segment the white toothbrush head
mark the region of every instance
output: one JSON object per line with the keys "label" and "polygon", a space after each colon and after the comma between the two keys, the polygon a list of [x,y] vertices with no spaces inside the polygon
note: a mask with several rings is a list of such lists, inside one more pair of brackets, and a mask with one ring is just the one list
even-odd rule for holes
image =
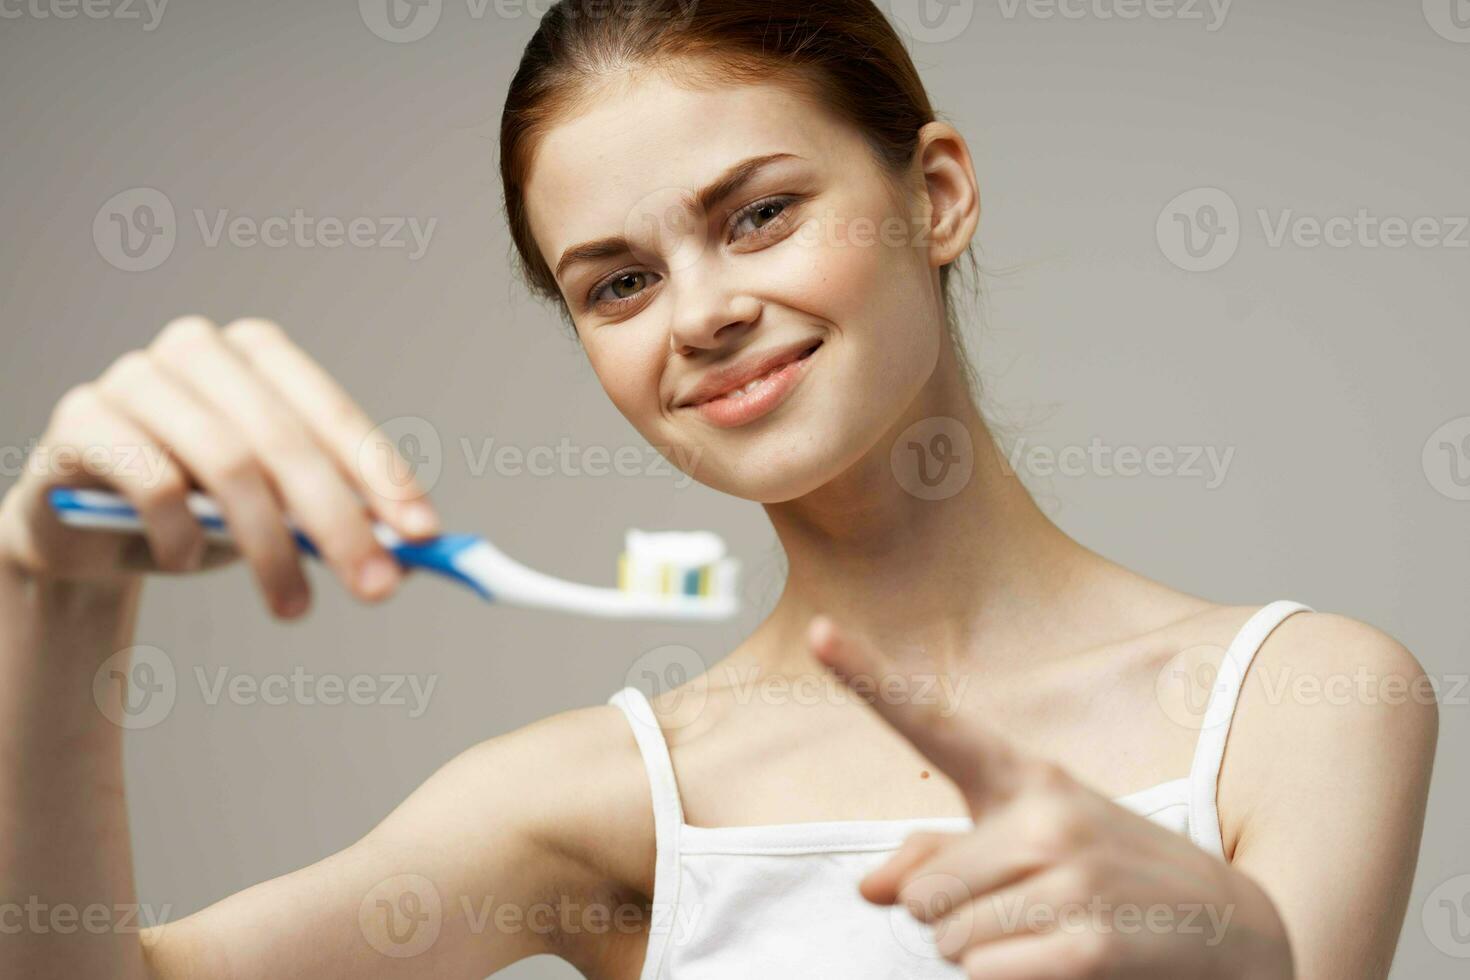
{"label": "white toothbrush head", "polygon": [[510,558],[487,541],[478,538],[465,541],[447,556],[454,573],[490,600],[608,618],[707,621],[729,619],[739,610],[736,592],[739,561],[725,554],[724,542],[711,532],[628,532],[629,549],[619,561],[619,588],[598,587],[566,581],[534,570]]}

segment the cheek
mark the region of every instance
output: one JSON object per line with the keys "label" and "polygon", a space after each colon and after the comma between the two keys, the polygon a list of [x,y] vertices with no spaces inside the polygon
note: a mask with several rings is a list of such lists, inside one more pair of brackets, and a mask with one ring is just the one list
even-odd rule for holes
{"label": "cheek", "polygon": [[627,328],[617,335],[591,338],[592,343],[583,343],[590,363],[609,398],[629,422],[646,435],[650,427],[657,425],[661,417],[659,390],[662,344],[667,344],[667,338],[654,335],[653,331],[638,333],[629,324],[606,327],[607,332]]}
{"label": "cheek", "polygon": [[792,248],[771,265],[769,282],[780,286],[779,295],[790,297],[794,305],[831,321],[847,343],[861,346],[868,353],[861,361],[864,371],[892,379],[900,365],[914,365],[916,372],[936,361],[940,337],[934,326],[937,309],[927,285],[931,275],[923,249],[911,241],[912,236],[898,217],[876,218],[829,219],[817,227],[803,227],[794,234]]}

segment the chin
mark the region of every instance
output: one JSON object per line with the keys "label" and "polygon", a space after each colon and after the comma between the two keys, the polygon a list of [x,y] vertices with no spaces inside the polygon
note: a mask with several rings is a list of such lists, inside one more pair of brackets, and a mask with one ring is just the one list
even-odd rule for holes
{"label": "chin", "polygon": [[[781,504],[812,493],[842,475],[861,458],[881,432],[881,426],[872,432],[872,439],[847,427],[834,431],[832,425],[810,424],[806,420],[795,417],[758,437],[717,438],[699,444],[699,460],[690,476],[712,489],[761,504]],[[842,413],[826,414],[826,419],[843,418]]]}

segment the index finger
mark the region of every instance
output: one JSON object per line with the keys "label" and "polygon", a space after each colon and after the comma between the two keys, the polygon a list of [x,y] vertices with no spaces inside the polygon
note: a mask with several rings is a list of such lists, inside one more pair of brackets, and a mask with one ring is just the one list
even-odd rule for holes
{"label": "index finger", "polygon": [[[362,492],[370,511],[408,537],[420,537],[440,531],[439,517],[403,459],[397,460],[409,474],[393,473],[394,461],[385,454],[359,452],[361,446],[374,430],[374,424],[339,383],[272,321],[249,318],[235,321],[222,330],[227,342],[270,383],[298,414],[318,440]],[[376,489],[385,486],[395,486],[395,494],[387,496]]]}
{"label": "index finger", "polygon": [[870,677],[882,681],[903,675],[903,671],[861,637],[844,632],[828,617],[816,616],[809,625],[807,643],[816,658],[877,711],[884,720],[954,781],[974,809],[1013,797],[1020,785],[1022,757],[999,735],[956,704],[947,705],[934,697],[875,697],[861,678]]}

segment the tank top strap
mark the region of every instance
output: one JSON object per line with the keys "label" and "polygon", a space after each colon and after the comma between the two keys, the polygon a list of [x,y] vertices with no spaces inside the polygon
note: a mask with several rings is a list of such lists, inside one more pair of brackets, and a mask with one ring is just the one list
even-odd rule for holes
{"label": "tank top strap", "polygon": [[655,857],[653,906],[648,944],[640,980],[653,980],[658,977],[677,917],[676,913],[680,881],[680,831],[684,822],[684,815],[666,739],[648,698],[639,688],[628,686],[614,693],[608,701],[622,710],[630,725],[641,755],[650,785],[655,831]]}
{"label": "tank top strap", "polygon": [[1304,604],[1290,600],[1277,600],[1264,606],[1251,616],[1238,632],[1227,649],[1219,667],[1208,701],[1189,777],[1190,836],[1197,845],[1221,858],[1225,858],[1223,838],[1219,821],[1217,791],[1227,740],[1248,669],[1260,647],[1276,627],[1289,616],[1297,612],[1314,610]]}

